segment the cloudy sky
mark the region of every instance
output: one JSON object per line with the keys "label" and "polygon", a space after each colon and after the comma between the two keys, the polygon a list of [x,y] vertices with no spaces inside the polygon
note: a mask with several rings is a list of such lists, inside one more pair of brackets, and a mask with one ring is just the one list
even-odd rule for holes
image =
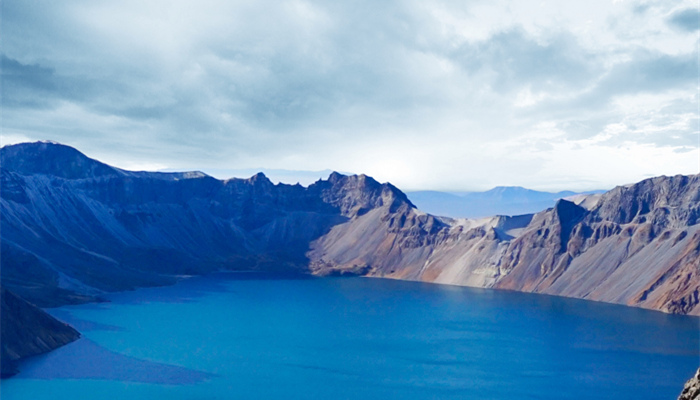
{"label": "cloudy sky", "polygon": [[657,175],[700,173],[698,71],[699,15],[697,0],[479,1],[264,1],[41,1],[3,0],[1,17],[2,99],[2,143],[52,139],[75,147],[92,157],[126,169],[243,169],[334,170],[365,173],[405,189],[478,190],[500,185],[519,185],[543,190],[607,188]]}

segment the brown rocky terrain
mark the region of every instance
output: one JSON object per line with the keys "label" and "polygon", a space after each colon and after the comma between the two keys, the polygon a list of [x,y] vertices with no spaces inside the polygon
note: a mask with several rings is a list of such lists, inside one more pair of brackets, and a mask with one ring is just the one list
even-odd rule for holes
{"label": "brown rocky terrain", "polygon": [[530,215],[512,217],[500,216],[476,220],[441,218],[418,211],[399,189],[366,176],[346,176],[336,173],[307,187],[271,183],[264,175],[220,181],[200,173],[156,173],[124,171],[90,159],[70,147],[49,143],[34,143],[3,147],[0,210],[2,218],[2,285],[42,307],[97,299],[101,293],[143,286],[170,284],[180,276],[226,269],[284,270],[321,275],[361,275],[543,293],[638,306],[673,313],[700,315],[699,299],[700,275],[700,175],[651,178],[633,185],[618,187],[604,194],[558,201],[554,208]]}
{"label": "brown rocky terrain", "polygon": [[500,217],[478,220],[455,220],[436,218],[409,207],[396,211],[380,208],[336,226],[328,233],[313,243],[310,255],[313,272],[320,275],[360,269],[369,276],[385,277],[543,293],[637,306],[674,313],[699,315],[698,292],[700,285],[700,175],[653,178],[627,187],[619,187],[605,194],[589,209],[562,199],[554,207],[531,216]]}
{"label": "brown rocky terrain", "polygon": [[398,188],[363,175],[349,177],[336,173],[309,186],[273,184],[263,175],[222,181],[197,172],[179,173],[128,172],[93,160],[72,148],[54,143],[37,142],[0,148],[0,218],[2,222],[0,272],[3,287],[41,307],[99,300],[102,293],[146,286],[171,284],[182,276],[225,270],[257,270],[336,275],[357,275],[542,293],[637,306],[672,313],[700,315],[700,175],[651,178],[633,185],[619,187],[603,194],[558,201],[554,207],[532,215],[491,217],[476,220],[444,218],[422,213]]}

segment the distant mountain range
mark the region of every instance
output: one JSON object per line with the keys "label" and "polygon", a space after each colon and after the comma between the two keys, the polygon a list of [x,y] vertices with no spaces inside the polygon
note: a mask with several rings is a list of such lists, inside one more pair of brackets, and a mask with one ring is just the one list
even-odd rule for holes
{"label": "distant mountain range", "polygon": [[484,192],[452,192],[430,191],[415,191],[405,192],[417,208],[430,214],[458,218],[477,218],[495,215],[519,215],[537,212],[553,206],[560,199],[585,194],[603,193],[603,190],[583,192],[563,191],[554,193],[537,191],[515,186],[500,186]]}
{"label": "distant mountain range", "polygon": [[[296,184],[298,183],[304,186],[307,186],[319,180],[326,179],[333,171],[328,169],[319,171],[297,170],[275,169],[264,168],[250,169],[226,169],[206,168],[201,170],[204,173],[218,179],[245,178],[252,176],[258,173],[263,173],[271,182],[275,183]],[[165,169],[160,172],[176,172],[178,171]]]}
{"label": "distant mountain range", "polygon": [[[309,186],[274,184],[261,173],[246,179],[218,180],[200,172],[163,173],[123,171],[89,158],[73,148],[58,144],[38,142],[0,148],[0,217],[2,221],[0,271],[2,287],[41,307],[99,300],[102,293],[139,287],[170,284],[184,276],[222,270],[280,271],[319,275],[357,275],[544,293],[637,306],[672,313],[700,315],[700,175],[652,178],[598,195],[578,196],[574,201],[558,200],[553,206],[533,214],[469,219],[440,218],[419,210],[400,189],[364,175],[348,176],[336,173]],[[3,329],[25,329],[29,321],[7,320],[3,311]]]}
{"label": "distant mountain range", "polygon": [[[499,186],[490,190],[481,192],[470,192],[420,191],[409,191],[405,193],[417,208],[430,214],[455,218],[477,218],[495,215],[519,215],[537,212],[554,205],[557,200],[583,194],[603,193],[603,190],[580,192],[569,191],[551,192],[538,191],[516,186]],[[216,169],[208,168],[200,171],[218,179],[229,179],[234,178],[243,179],[262,172],[271,182],[276,183],[310,185],[317,181],[326,179],[335,171],[327,170],[314,171],[259,168],[255,169]],[[165,169],[159,172],[178,172]],[[345,175],[353,175],[346,172],[341,173]]]}

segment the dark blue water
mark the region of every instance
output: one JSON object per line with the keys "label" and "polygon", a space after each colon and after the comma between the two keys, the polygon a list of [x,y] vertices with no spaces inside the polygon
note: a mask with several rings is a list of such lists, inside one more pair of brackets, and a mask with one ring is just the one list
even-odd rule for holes
{"label": "dark blue water", "polygon": [[24,363],[20,375],[1,383],[2,400],[28,399],[410,399],[675,399],[689,375],[700,365],[699,320],[620,306],[545,296],[376,279],[298,279],[255,274],[227,274],[184,281],[173,287],[146,289],[111,295],[111,303],[64,307],[50,312],[79,328],[85,337],[77,342]]}

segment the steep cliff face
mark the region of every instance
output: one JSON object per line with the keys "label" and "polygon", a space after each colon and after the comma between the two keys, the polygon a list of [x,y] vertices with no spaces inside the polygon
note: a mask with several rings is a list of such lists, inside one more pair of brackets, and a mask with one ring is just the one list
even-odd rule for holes
{"label": "steep cliff face", "polygon": [[170,174],[123,171],[92,160],[73,149],[47,142],[4,147],[0,152],[3,166],[0,199],[3,284],[38,305],[53,305],[93,300],[103,292],[173,282],[179,275],[198,274],[221,269],[289,270],[320,275],[361,275],[536,292],[626,304],[677,313],[700,314],[698,290],[700,286],[700,175],[655,178],[575,202],[560,200],[553,208],[533,215],[457,220],[433,216],[417,210],[399,189],[366,176],[345,176],[336,173],[307,187],[271,183],[264,175],[221,181],[196,172]]}
{"label": "steep cliff face", "polygon": [[43,311],[23,300],[7,290],[0,288],[1,336],[2,340],[0,350],[1,375],[5,377],[17,373],[16,361],[23,358],[47,352],[77,339],[81,336],[75,329],[57,320]]}
{"label": "steep cliff face", "polygon": [[395,212],[380,208],[338,226],[312,244],[312,270],[319,275],[357,271],[374,276],[544,293],[639,306],[668,312],[700,315],[698,292],[700,285],[700,227],[698,223],[698,210],[700,206],[700,176],[657,177],[626,187],[620,187],[602,196],[588,209],[562,199],[553,208],[531,216],[505,217],[477,220],[449,220],[426,215],[412,208]]}
{"label": "steep cliff face", "polygon": [[425,215],[412,208],[394,212],[380,208],[338,226],[312,244],[312,269],[317,275],[357,271],[374,276],[543,293],[631,305],[675,313],[700,315],[698,291],[700,287],[700,225],[697,218],[700,205],[700,175],[653,178],[627,187],[619,187],[601,196],[588,209],[565,200],[558,201],[555,207],[531,216],[497,217],[478,220],[450,220]]}
{"label": "steep cliff face", "polygon": [[[700,285],[700,227],[698,223],[700,204],[700,175],[653,178],[627,187],[619,187],[603,195],[590,211],[569,203],[566,207],[569,213],[559,212],[566,201],[560,201],[554,209],[545,213],[554,218],[535,229],[531,226],[525,234],[512,242],[503,261],[504,268],[511,271],[497,283],[495,287],[546,293],[640,306],[670,312],[700,314],[698,307],[698,289]],[[540,252],[540,243],[555,234],[548,251]]]}

